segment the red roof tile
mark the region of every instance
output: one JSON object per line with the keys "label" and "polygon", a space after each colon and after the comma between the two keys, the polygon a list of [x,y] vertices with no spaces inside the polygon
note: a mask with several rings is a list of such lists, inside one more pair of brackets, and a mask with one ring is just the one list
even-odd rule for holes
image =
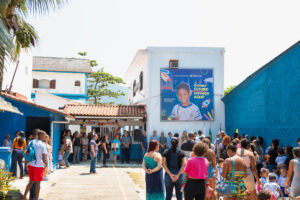
{"label": "red roof tile", "polygon": [[144,105],[103,105],[100,104],[96,105],[65,105],[64,110],[64,112],[73,116],[90,116],[109,117],[144,117],[146,113],[146,106]]}
{"label": "red roof tile", "polygon": [[69,117],[73,118],[72,116],[62,111],[57,110],[50,108],[40,105],[33,103],[23,99],[24,98],[19,98],[13,95],[14,94],[10,94],[3,92],[2,91],[1,96],[2,96],[6,98],[12,99],[12,100],[27,104],[35,107],[39,108],[55,113],[63,115]]}

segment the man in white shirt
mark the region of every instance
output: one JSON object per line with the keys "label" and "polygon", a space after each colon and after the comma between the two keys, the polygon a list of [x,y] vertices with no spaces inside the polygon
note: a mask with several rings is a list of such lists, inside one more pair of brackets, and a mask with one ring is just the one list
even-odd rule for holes
{"label": "man in white shirt", "polygon": [[35,183],[36,187],[36,194],[35,199],[38,200],[39,198],[40,187],[40,183],[43,179],[43,173],[44,169],[47,165],[47,152],[46,145],[41,141],[46,137],[46,133],[44,131],[40,131],[38,134],[38,139],[35,139],[32,141],[35,153],[36,160],[29,162],[28,165],[29,182],[25,190],[24,195],[22,199],[25,200],[28,193],[34,183]]}
{"label": "man in white shirt", "polygon": [[71,138],[71,131],[69,131],[67,132],[66,141],[66,151],[65,151],[63,159],[67,168],[70,166],[69,160],[69,156],[73,153],[73,146]]}
{"label": "man in white shirt", "polygon": [[198,131],[198,136],[197,136],[195,141],[197,142],[201,142],[202,138],[206,137],[204,136],[203,135],[203,134],[201,130]]}

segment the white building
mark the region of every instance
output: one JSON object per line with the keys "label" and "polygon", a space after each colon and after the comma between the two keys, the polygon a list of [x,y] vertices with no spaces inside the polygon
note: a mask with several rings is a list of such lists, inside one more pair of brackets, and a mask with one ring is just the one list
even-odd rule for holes
{"label": "white building", "polygon": [[[207,135],[210,128],[214,137],[220,129],[224,129],[224,105],[221,99],[224,94],[224,48],[212,48],[190,47],[149,47],[148,49],[142,50],[138,50],[126,73],[125,72],[124,80],[128,85],[130,91],[128,97],[129,104],[145,104],[147,108],[147,124],[146,124],[148,135],[151,135],[153,130],[168,132],[177,133],[181,135],[183,131],[196,131],[201,130]],[[161,120],[161,69],[168,69],[170,61],[178,64],[178,69],[212,69],[213,77],[212,81],[213,93],[213,114],[213,119],[205,121],[204,120],[196,121],[181,121],[177,120],[171,121]],[[206,116],[205,112],[202,116]]]}
{"label": "white building", "polygon": [[2,90],[6,90],[7,91],[11,87],[10,91],[15,92],[22,95],[28,99],[29,101],[31,96],[32,80],[32,55],[30,50],[21,50],[21,52],[18,59],[19,61],[18,68],[17,66],[17,62],[10,61],[6,61],[5,64],[3,80],[2,85]]}
{"label": "white building", "polygon": [[[90,63],[88,59],[66,58],[40,57],[33,57],[33,63],[32,72],[33,84],[31,97],[35,100],[35,91],[39,91],[45,93],[49,93],[58,96],[62,97],[82,103],[86,103],[88,99],[87,92],[87,74],[92,72]],[[39,104],[41,102],[35,102]]]}

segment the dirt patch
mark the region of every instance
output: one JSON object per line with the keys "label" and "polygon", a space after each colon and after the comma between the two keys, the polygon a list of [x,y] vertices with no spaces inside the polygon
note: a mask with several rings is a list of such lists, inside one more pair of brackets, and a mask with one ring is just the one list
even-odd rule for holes
{"label": "dirt patch", "polygon": [[133,180],[134,183],[140,187],[140,188],[145,190],[145,178],[143,173],[135,172],[127,172],[132,180]]}

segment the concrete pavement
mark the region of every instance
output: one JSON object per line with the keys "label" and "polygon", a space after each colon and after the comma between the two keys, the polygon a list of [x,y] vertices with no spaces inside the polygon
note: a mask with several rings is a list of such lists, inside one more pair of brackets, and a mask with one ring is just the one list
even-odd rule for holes
{"label": "concrete pavement", "polygon": [[[145,199],[145,191],[134,184],[128,173],[133,172],[144,173],[142,169],[137,165],[127,165],[128,168],[123,168],[125,166],[121,164],[122,168],[116,167],[101,168],[97,168],[97,174],[89,174],[89,163],[85,163],[81,164],[73,165],[70,168],[57,170],[49,176],[49,181],[42,181],[40,198],[46,200],[83,200],[99,200],[97,199],[106,200],[140,200]],[[24,192],[24,190],[28,181],[28,176],[22,180],[16,180],[12,185]]]}

